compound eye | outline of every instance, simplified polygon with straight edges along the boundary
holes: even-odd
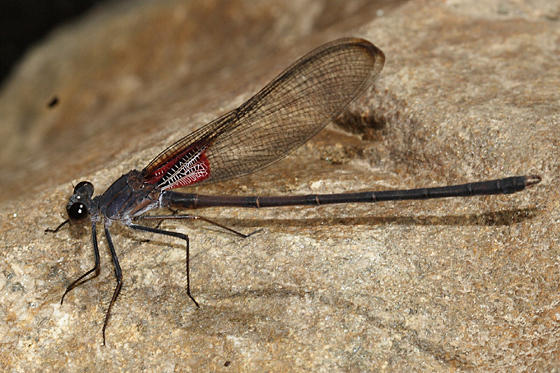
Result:
[[[87,216],[88,215],[88,211],[86,207],[83,203],[79,202],[76,202],[71,205],[67,210],[70,219],[75,220],[79,220]]]
[[[84,191],[91,196],[93,193],[93,184],[88,181],[81,181],[75,186],[74,190],[74,194]]]

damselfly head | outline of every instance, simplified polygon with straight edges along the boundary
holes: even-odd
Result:
[[[92,183],[88,181],[81,181],[75,186],[74,190],[74,194],[89,194],[90,199],[93,194],[94,188]]]
[[[87,181],[82,181],[75,186],[73,195],[70,198],[66,208],[68,215],[71,220],[80,220],[88,215],[91,204],[91,198],[93,194],[94,189],[93,184]]]

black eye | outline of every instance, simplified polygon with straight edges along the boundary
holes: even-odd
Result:
[[[78,220],[83,218],[88,215],[88,211],[86,207],[83,203],[79,202],[76,202],[71,205],[67,210],[69,217],[74,220]]]
[[[75,186],[74,190],[74,194],[81,192],[80,193],[86,192],[90,197],[93,193],[94,187],[93,189],[93,184],[88,181],[81,181]]]

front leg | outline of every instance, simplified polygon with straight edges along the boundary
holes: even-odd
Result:
[[[94,252],[95,262],[94,267],[89,270],[85,273],[80,276],[67,287],[61,299],[60,305],[62,305],[65,297],[71,290],[98,276],[100,272],[100,258],[97,241],[96,222],[92,220],[92,243]],[[92,273],[95,274],[89,278],[83,279]]]
[[[108,308],[106,314],[102,330],[103,338],[103,345],[105,345],[105,332],[109,319],[112,307],[116,300],[120,292],[122,285],[122,273],[117,255],[116,254],[107,223],[105,225],[105,234],[110,251],[114,267],[115,275],[117,284],[115,288]]]

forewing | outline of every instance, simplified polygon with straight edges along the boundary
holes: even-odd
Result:
[[[280,159],[314,135],[328,123],[339,115],[350,102],[372,83],[384,65],[384,55],[377,47],[363,39],[348,38],[337,40],[321,46],[302,57],[241,106],[192,133],[165,150],[152,161],[143,171],[144,177],[161,187],[169,189],[203,181],[218,181],[254,172]],[[199,173],[195,177],[193,166]]]

